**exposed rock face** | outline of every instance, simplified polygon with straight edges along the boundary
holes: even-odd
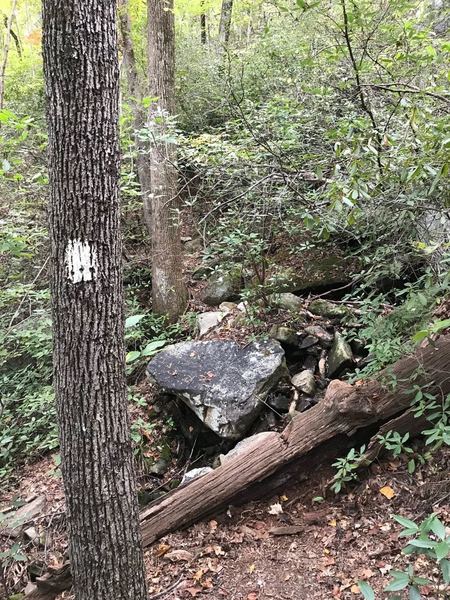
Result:
[[[336,333],[334,342],[328,357],[328,377],[335,377],[339,376],[345,368],[352,366],[354,359],[353,353],[351,347],[345,339],[340,333]]]
[[[203,293],[203,301],[210,306],[217,306],[226,301],[238,299],[240,291],[242,287],[242,266],[237,266],[226,273],[218,271],[212,274]]]
[[[344,284],[348,282],[349,278],[349,261],[343,257],[338,255],[335,256],[331,255],[326,257],[317,258],[308,262],[304,267],[303,273],[299,273],[290,267],[286,267],[278,270],[278,272],[270,277],[269,286],[270,290],[274,293],[291,292],[305,292],[312,289]]]
[[[162,389],[182,399],[207,427],[223,438],[240,440],[263,408],[263,402],[271,390],[286,373],[284,351],[278,342],[272,340],[251,343],[242,348],[236,342],[215,340],[203,342],[184,342],[170,346],[161,351],[148,365],[148,374]]]

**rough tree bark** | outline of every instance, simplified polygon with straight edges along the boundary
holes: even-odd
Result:
[[[143,600],[147,598],[130,438],[124,363],[124,326],[118,181],[119,175],[118,114],[119,73],[118,68],[115,3],[107,0],[43,0],[43,47],[49,135],[50,188],[50,232],[52,267],[52,298],[54,341],[54,380],[59,421],[63,479],[65,491],[72,574],[77,600]]]
[[[415,419],[410,409],[410,403],[415,394],[414,385],[426,386],[427,391],[443,398],[450,393],[450,378],[448,368],[450,361],[450,336],[445,336],[433,344],[400,361],[380,374],[377,380],[363,382],[353,385],[337,380],[331,383],[323,400],[310,410],[295,417],[282,433],[273,432],[263,439],[255,441],[214,471],[172,492],[142,511],[140,517],[144,546],[148,545],[169,532],[192,523],[234,503],[239,504],[249,498],[260,496],[300,474],[307,480],[307,475],[331,452],[343,446],[343,440],[359,431],[360,438],[366,436],[371,439],[363,462],[368,462],[376,457],[380,449],[378,438],[374,431],[378,425],[380,434],[389,431],[419,433],[427,425],[423,420]],[[52,600],[57,594],[48,590],[48,585],[67,586],[67,568],[60,574],[45,576],[40,593],[32,596],[28,600]],[[275,473],[283,475],[276,482]],[[333,444],[325,444],[332,439]]]
[[[183,313],[187,304],[187,290],[183,279],[182,262],[182,249],[180,237],[178,180],[176,162],[176,145],[171,141],[170,118],[175,115],[175,28],[173,8],[173,0],[148,0],[148,43],[150,95],[157,98],[150,108],[150,126],[153,138],[150,149],[151,193],[145,209],[151,220],[152,234],[152,291],[154,312],[168,316],[173,321]]]
[[[7,64],[10,45],[12,34],[12,25],[14,18],[16,10],[17,4],[17,0],[13,0],[13,2],[10,15],[6,22],[6,32],[5,36],[2,60],[0,66],[0,109],[1,111],[4,107],[5,77]]]
[[[222,46],[226,47],[229,41],[231,29],[232,15],[233,4],[233,0],[222,0],[221,16],[220,20],[219,31],[219,40]]]
[[[138,132],[145,127],[147,119],[147,112],[142,102],[144,97],[143,87],[139,76],[131,32],[131,26],[129,14],[129,4],[128,0],[118,0],[119,29],[122,42],[123,61],[126,74],[128,87],[133,115],[134,139],[136,151],[136,169],[141,191],[143,202],[143,206],[148,208],[144,211],[144,218],[149,235],[151,235],[151,216],[149,195],[151,190],[150,169],[148,158],[148,144],[140,137]]]

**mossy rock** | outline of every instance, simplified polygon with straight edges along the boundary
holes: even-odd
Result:
[[[226,272],[218,271],[212,274],[208,281],[202,297],[203,302],[211,306],[217,306],[226,301],[238,300],[243,285],[242,272],[242,267],[239,265]]]
[[[352,310],[347,306],[343,305],[339,305],[329,301],[321,299],[316,299],[310,303],[308,308],[310,312],[318,316],[331,319],[337,319],[341,320],[347,317],[352,315]]]

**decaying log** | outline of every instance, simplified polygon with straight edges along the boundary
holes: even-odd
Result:
[[[407,357],[381,372],[376,380],[361,382],[353,385],[337,380],[331,382],[323,400],[311,409],[295,417],[281,433],[274,432],[262,439],[256,440],[217,469],[160,499],[141,512],[141,528],[144,545],[148,546],[163,535],[190,524],[225,507],[251,486],[266,479],[272,475],[329,440],[352,435],[360,429],[372,426],[378,426],[387,431],[396,427],[403,431],[408,427],[415,428],[416,424],[410,411],[410,403],[416,392],[415,386],[426,387],[427,391],[440,396],[450,394],[450,334]],[[368,456],[375,456],[376,440],[372,437],[373,442],[369,447]],[[53,595],[33,596],[33,600],[52,600]]]

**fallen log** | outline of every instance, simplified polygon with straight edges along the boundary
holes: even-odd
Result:
[[[274,432],[263,439],[257,439],[214,471],[179,488],[153,503],[141,512],[141,529],[144,546],[148,546],[161,537],[168,533],[191,524],[232,503],[248,488],[262,481],[331,439],[354,434],[360,429],[372,426],[382,427],[386,431],[398,423],[403,431],[410,424],[415,429],[414,418],[409,408],[418,386],[427,388],[427,392],[442,396],[450,393],[450,335],[416,351],[414,355],[404,358],[391,367],[381,372],[375,380],[360,382],[354,385],[337,380],[331,382],[322,401],[306,412],[296,416],[281,433]],[[50,595],[47,581],[41,595],[34,595],[32,600],[52,600],[56,595]],[[368,451],[374,457],[375,441]]]

